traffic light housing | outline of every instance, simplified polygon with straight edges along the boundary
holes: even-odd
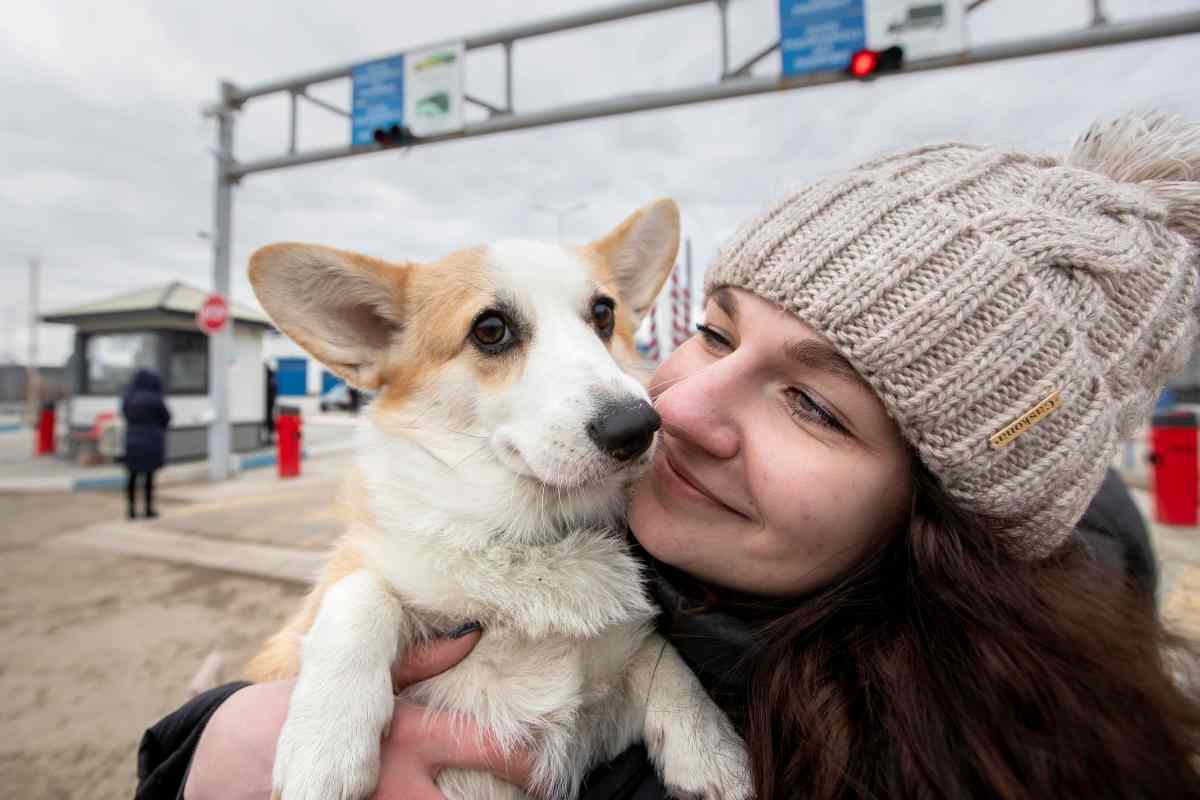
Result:
[[[862,49],[855,52],[851,57],[847,70],[850,75],[861,80],[867,80],[882,72],[897,71],[903,66],[903,49],[899,46],[892,46],[881,50]]]
[[[373,131],[373,138],[375,142],[383,146],[398,146],[412,143],[416,138],[408,127],[396,124],[390,126],[378,128]]]

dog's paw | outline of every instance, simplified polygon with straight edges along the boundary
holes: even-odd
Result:
[[[692,800],[750,800],[754,793],[748,755],[744,744],[722,711],[705,696],[699,707],[685,711],[659,711],[660,718],[651,728],[651,738],[647,743],[655,762],[659,765],[662,779],[671,797]]]
[[[369,681],[344,683],[337,687],[327,682],[301,680],[297,683],[277,745],[273,774],[272,800],[365,800],[373,791],[378,780],[381,740],[391,719],[393,708],[390,675],[385,674]]]

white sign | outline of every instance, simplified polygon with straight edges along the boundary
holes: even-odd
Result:
[[[906,62],[962,53],[967,49],[963,0],[865,0],[866,47],[873,50],[881,50],[894,45],[902,46]]]
[[[465,47],[460,43],[404,53],[404,121],[415,137],[421,137],[460,131],[463,127],[463,108]]]

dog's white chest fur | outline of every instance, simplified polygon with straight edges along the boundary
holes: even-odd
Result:
[[[569,797],[589,767],[613,757],[639,738],[641,722],[628,686],[628,671],[649,632],[643,624],[616,625],[588,641],[557,635],[534,641],[510,631],[489,629],[469,658],[448,672],[409,689],[404,696],[433,707],[461,710],[509,745],[532,747],[539,755],[539,781],[548,797]],[[524,797],[523,793],[486,774],[463,772],[443,775],[439,783],[450,797],[472,798],[502,796]]]
[[[363,760],[390,713],[389,655],[466,618],[483,622],[485,634],[469,657],[451,670],[406,690],[405,697],[435,709],[459,712],[490,731],[505,750],[524,746],[536,753],[533,781],[540,797],[572,798],[588,770],[643,739],[669,787],[701,797],[741,798],[749,795],[748,771],[739,739],[671,646],[649,630],[655,610],[643,593],[640,569],[616,530],[584,529],[542,546],[496,546],[493,552],[471,555],[378,535],[378,531],[353,531],[347,541],[362,552],[372,567],[342,580],[328,592],[304,648],[304,664],[291,707],[303,709],[295,725],[290,711],[277,759],[278,782],[326,785],[327,777],[308,763],[319,750],[307,745],[310,739],[351,740],[352,764]],[[437,782],[449,799],[525,798],[524,792],[485,772],[446,770]],[[355,788],[374,780],[355,769],[345,779]]]

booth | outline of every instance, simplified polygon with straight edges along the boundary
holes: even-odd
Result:
[[[170,462],[206,457],[209,422],[213,415],[209,398],[209,337],[197,326],[196,315],[208,292],[176,281],[42,315],[42,322],[74,325],[76,330],[74,352],[68,366],[69,395],[60,414],[66,415],[66,453],[73,457],[89,446],[103,420],[120,419],[120,400],[135,371],[149,367],[160,375],[172,421],[167,438],[167,458]],[[229,408],[233,450],[242,452],[262,446],[267,413],[266,377],[263,365],[263,336],[274,327],[263,313],[232,302],[233,350],[230,374]]]

